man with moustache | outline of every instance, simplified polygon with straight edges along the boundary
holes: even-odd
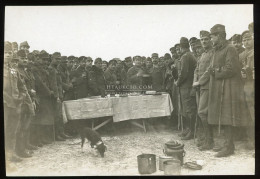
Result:
[[[213,148],[214,145],[213,140],[212,126],[209,125],[208,122],[207,118],[208,114],[208,107],[209,85],[209,74],[207,70],[211,62],[213,56],[212,43],[210,40],[210,33],[207,31],[202,30],[201,32],[200,30],[200,41],[204,50],[204,51],[198,61],[197,64],[194,74],[193,87],[198,88],[199,92],[198,99],[197,105],[198,103],[198,114],[200,118],[202,125],[202,134],[201,138],[198,139],[198,143],[197,145],[201,151],[205,150],[209,150]]]
[[[222,126],[224,129],[225,142],[221,147],[215,157],[226,157],[234,153],[235,147],[233,141],[233,126],[246,126],[248,123],[248,116],[250,116],[248,109],[245,102],[245,98],[243,89],[243,85],[241,79],[241,68],[239,63],[237,51],[234,46],[227,43],[226,36],[225,26],[221,24],[215,24],[210,30],[211,41],[212,41],[214,50],[213,53],[213,58],[212,62],[207,71],[210,75],[209,89],[208,122],[209,125],[218,125],[219,131]]]
[[[126,80],[127,76],[125,69],[124,69],[122,61],[118,58],[115,58],[113,59],[117,61],[116,67],[116,71],[117,79],[120,83],[120,85],[124,85],[126,84]]]
[[[25,50],[26,54],[27,55],[28,55],[30,46],[29,45],[27,41],[23,41],[25,42],[20,43],[20,50]]]
[[[106,61],[102,61],[102,69],[104,73],[108,67],[108,62]]]
[[[164,91],[165,87],[164,89],[164,72],[161,66],[159,66],[160,62],[159,64],[159,59],[157,55],[157,54],[153,53],[155,54],[152,54],[152,59],[153,67],[150,74],[152,78],[152,86],[153,90],[160,92]]]
[[[184,120],[183,121],[183,126],[185,130],[181,133],[181,139],[184,140],[189,140],[193,138],[194,132],[194,126],[196,118],[196,102],[195,98],[191,96],[192,84],[194,75],[194,71],[196,66],[196,60],[192,53],[190,52],[188,39],[186,37],[182,37],[180,40],[180,48],[181,54],[180,63],[180,67],[178,67],[178,78],[176,82],[175,83],[177,87],[179,87],[181,110],[182,108],[181,114]]]
[[[233,44],[236,49],[238,53],[239,54],[243,52],[245,50],[242,46],[242,36],[239,34],[234,34],[231,39],[232,46]]]

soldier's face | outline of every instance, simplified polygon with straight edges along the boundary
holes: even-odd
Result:
[[[142,61],[141,58],[136,58],[134,62],[136,66],[141,66],[142,65]]]
[[[179,57],[181,54],[180,47],[176,47],[176,52]]]
[[[152,66],[152,61],[148,60],[150,61],[146,61],[146,66],[147,68],[151,68]]]
[[[207,47],[211,46],[211,44],[210,37],[206,37],[208,36],[204,37],[200,37],[202,38],[200,40],[203,48],[209,48]]]
[[[91,65],[92,67],[92,61],[88,60],[87,62],[86,60],[86,66],[90,67]]]
[[[220,40],[219,37],[220,36],[216,34],[212,34],[210,35],[211,41],[212,42],[214,46],[218,44]]]
[[[28,50],[30,49],[26,46],[21,46],[20,49],[23,50]]]
[[[99,61],[95,63],[95,66],[100,69],[102,68],[102,62]]]
[[[116,64],[117,68],[121,68],[122,66],[122,61],[121,60],[117,60],[117,66]]]
[[[13,55],[12,51],[6,51],[8,52],[4,52],[4,59],[12,59],[13,57]]]
[[[250,38],[244,38],[242,42],[245,48],[249,49],[253,47],[254,45],[254,41],[252,37]]]
[[[232,41],[232,45],[234,45],[236,49],[238,49],[242,47],[242,42],[234,41]]]
[[[197,47],[196,50],[196,54],[200,56],[204,51],[205,50],[201,47]]]
[[[109,70],[110,68],[113,72],[116,68],[116,64],[115,63],[111,63],[109,66]]]
[[[102,68],[104,72],[107,68],[107,64],[106,63],[102,63]]]

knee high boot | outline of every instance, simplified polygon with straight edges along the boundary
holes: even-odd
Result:
[[[225,140],[223,148],[214,156],[218,157],[226,157],[234,153],[235,147],[233,141],[233,127],[230,125],[226,125],[225,127],[224,125],[224,130]]]

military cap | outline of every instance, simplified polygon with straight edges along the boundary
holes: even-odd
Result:
[[[171,58],[171,55],[169,53],[165,53],[164,58],[168,58],[166,59]]]
[[[146,61],[151,61],[153,60],[149,57],[147,57]]]
[[[168,50],[172,51],[176,51],[176,48],[174,47],[172,47]]]
[[[117,61],[113,59],[109,61],[108,64],[109,65],[113,64],[116,65],[117,63]]]
[[[249,31],[252,33],[254,33],[254,23],[253,22],[249,24],[248,27]]]
[[[185,37],[181,37],[180,42],[180,47],[189,48],[189,42],[187,38]]]
[[[210,32],[203,30],[201,30],[200,33],[200,38],[206,37],[210,37]]]
[[[61,53],[59,52],[55,52],[52,54],[52,58],[56,59],[57,58],[61,58]]]
[[[35,57],[34,53],[29,53],[27,56],[28,60],[33,61],[35,61],[36,57]]]
[[[158,59],[164,60],[164,56],[162,56]]]
[[[231,41],[242,42],[242,36],[239,34],[235,34],[231,37]]]
[[[160,58],[159,57],[158,53],[152,53],[151,57],[153,58],[154,57]]]
[[[132,61],[132,59],[129,55],[129,57],[126,57],[125,59],[126,63],[128,61]]]
[[[197,39],[194,45],[196,47],[202,47],[202,45],[200,39]]]
[[[45,51],[43,49],[40,53],[39,57],[43,59],[48,58],[49,60],[50,57],[48,53]]]
[[[69,55],[68,60],[72,60],[76,57],[73,56],[70,56]]]
[[[20,43],[20,48],[23,46],[25,46],[29,48],[30,48],[30,47],[27,41],[23,41],[25,42]]]
[[[93,62],[92,58],[90,57],[86,57],[86,61],[92,61]]]
[[[217,24],[213,26],[210,30],[210,34],[220,33],[227,32],[225,30],[225,26],[221,24]]]
[[[241,36],[242,36],[242,39],[251,39],[253,37],[251,32],[247,30],[243,32]]]
[[[4,46],[4,50],[5,52],[9,52],[12,51],[12,46],[11,42],[5,41]]]
[[[134,61],[139,58],[140,60],[141,58],[142,57],[137,55],[133,57],[133,59]]]
[[[26,54],[25,50],[19,50],[17,53],[18,58],[19,57],[26,58]]]
[[[12,46],[14,49],[14,47],[18,48],[18,43],[16,42],[12,42]]]
[[[33,50],[33,52],[31,52],[35,55],[39,55],[41,53],[37,50]]]
[[[196,42],[197,38],[195,37],[191,37],[189,40],[189,44],[197,43]]]
[[[80,61],[85,60],[87,58],[85,56],[81,56],[77,59]]]
[[[174,49],[175,47],[175,51],[177,47],[180,47],[180,44],[175,44]]]
[[[94,62],[96,65],[97,62],[101,62],[102,64],[102,59],[100,58],[96,58]]]

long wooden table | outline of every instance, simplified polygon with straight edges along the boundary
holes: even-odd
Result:
[[[144,119],[156,117],[170,116],[173,108],[170,95],[167,93],[160,95],[145,95],[122,97],[116,97],[102,98],[98,96],[96,97],[85,98],[76,100],[64,101],[62,105],[63,120],[65,124],[69,120],[77,120],[81,119],[92,120],[92,128],[95,130],[105,125],[111,121],[116,122],[124,121],[129,120],[133,124],[144,129],[146,131]],[[93,119],[107,116],[111,116],[114,118],[110,118],[101,123],[96,126],[95,127]],[[140,119],[141,124],[135,121],[131,121],[131,119]]]

